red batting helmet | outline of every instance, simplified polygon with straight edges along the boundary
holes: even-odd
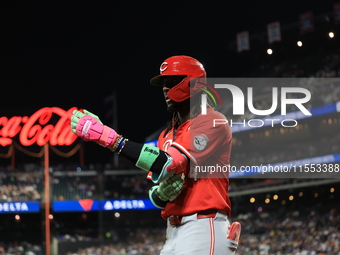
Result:
[[[176,102],[180,102],[185,100],[196,94],[202,90],[198,89],[206,87],[200,83],[206,84],[206,73],[204,68],[202,64],[197,60],[193,58],[188,56],[181,55],[179,56],[173,56],[168,58],[161,64],[160,69],[160,75],[153,77],[150,82],[153,85],[161,85],[161,76],[182,75],[186,76],[180,83],[176,85],[168,91],[168,97],[172,100]],[[195,78],[195,85],[190,87],[190,81]]]

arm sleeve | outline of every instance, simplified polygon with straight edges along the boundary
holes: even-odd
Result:
[[[120,154],[135,164],[137,163],[140,154],[143,147],[143,144],[138,143],[130,141],[128,141],[125,145]],[[160,154],[155,161],[151,167],[150,171],[154,173],[159,175],[161,173],[164,166],[167,162],[168,158],[165,152],[161,150],[160,149]]]

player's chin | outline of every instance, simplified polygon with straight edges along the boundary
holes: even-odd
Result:
[[[167,111],[173,113],[171,112],[175,112],[175,111],[172,106],[167,105]]]
[[[178,111],[178,104],[176,102],[170,101],[168,102],[167,103],[167,110],[170,112],[174,112]]]

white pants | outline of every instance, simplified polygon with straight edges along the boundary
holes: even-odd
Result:
[[[234,255],[237,247],[238,243],[227,238],[229,232],[228,228],[230,224],[227,216],[218,212],[214,218],[206,218],[198,219],[196,214],[183,217],[180,225],[174,227],[167,221],[166,241],[160,255]]]

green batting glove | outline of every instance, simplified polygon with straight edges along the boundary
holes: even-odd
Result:
[[[161,200],[166,201],[172,201],[181,193],[184,183],[184,175],[178,174],[176,174],[171,177],[163,181],[159,184],[159,186],[155,192],[156,194]]]
[[[162,209],[166,206],[167,202],[168,201],[164,201],[160,199],[156,193],[157,190],[159,186],[157,185],[153,186],[149,191],[149,197],[154,206],[160,209]]]

